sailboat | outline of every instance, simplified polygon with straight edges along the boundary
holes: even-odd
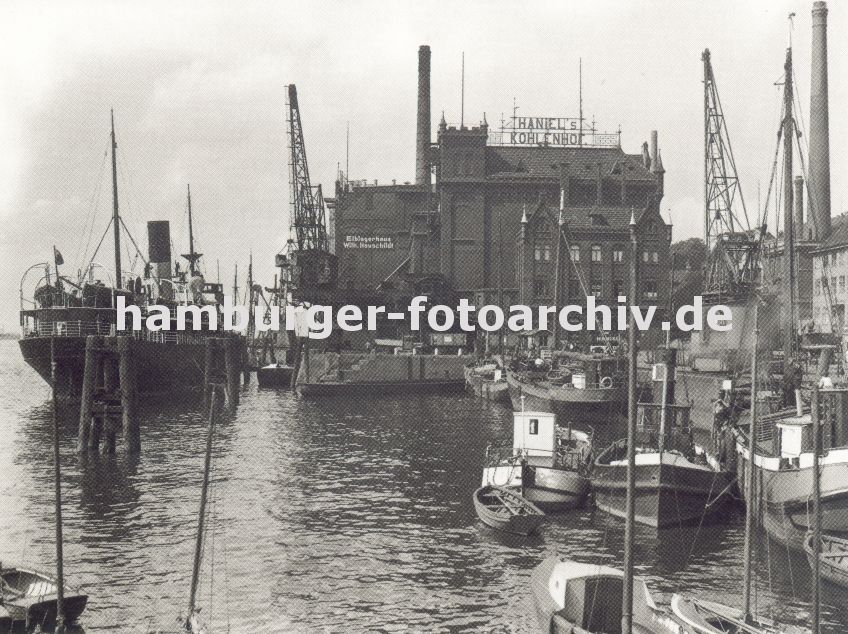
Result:
[[[652,597],[645,581],[634,574],[634,559],[636,495],[637,376],[636,357],[636,329],[630,314],[628,356],[628,434],[625,488],[626,493],[624,563],[623,570],[599,564],[583,563],[554,556],[547,557],[531,573],[531,586],[537,619],[542,632],[572,634],[578,632],[589,634],[615,634],[637,632],[653,634],[690,634],[696,631],[686,626],[676,615],[658,607]],[[631,218],[632,271],[637,271],[635,221]],[[631,276],[630,298],[632,303],[637,295],[636,274]]]
[[[758,634],[799,634],[810,631],[803,628],[781,624],[769,618],[753,613],[751,606],[754,550],[755,546],[755,517],[754,504],[748,503],[746,512],[744,559],[743,608],[739,609],[703,599],[699,596],[673,594],[671,606],[675,615],[700,634],[725,634],[731,632]],[[754,339],[752,358],[751,395],[751,416],[754,421],[757,415],[758,347],[759,330],[758,325],[758,303],[753,306],[754,330]],[[755,480],[753,476],[753,463],[749,461],[746,466],[745,483],[747,500],[756,499]],[[754,450],[756,452],[757,437],[753,436]]]

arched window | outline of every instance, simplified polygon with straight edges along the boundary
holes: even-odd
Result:
[[[570,257],[573,262],[580,262],[580,248],[578,245],[570,246]]]
[[[593,245],[591,248],[591,262],[602,262],[602,251],[600,245]]]

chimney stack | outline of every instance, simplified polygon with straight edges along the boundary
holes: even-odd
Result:
[[[827,43],[827,6],[825,1],[817,1],[813,3],[812,16],[812,60],[810,122],[808,191],[809,195],[808,207],[810,212],[815,240],[824,240],[829,236],[831,227],[830,166],[828,96]]]
[[[429,189],[430,181],[430,172],[429,157],[431,125],[430,112],[431,105],[430,98],[430,47],[422,44],[419,48],[418,59],[418,92],[417,115],[416,160],[416,177],[415,181],[417,185],[426,185]]]
[[[794,233],[796,241],[806,240],[804,228],[803,212],[804,206],[804,180],[802,176],[796,174],[794,181],[795,186],[794,203],[794,219],[795,231]]]
[[[658,134],[657,130],[652,130],[650,137],[650,164],[652,169],[656,164],[657,160],[658,144]]]

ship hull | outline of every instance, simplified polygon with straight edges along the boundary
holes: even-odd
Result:
[[[144,340],[136,340],[133,347],[138,389],[142,393],[158,393],[178,391],[202,386],[205,346],[202,340],[193,343],[159,342]],[[85,362],[86,337],[49,337],[34,336],[18,340],[24,360],[49,384],[53,385],[51,369],[51,347],[56,359],[56,392],[58,398],[66,400],[78,400],[81,394]]]
[[[672,527],[698,523],[722,508],[735,475],[731,472],[719,472],[706,468],[693,466],[681,456],[665,452],[656,464],[636,464],[635,522],[658,528]],[[591,481],[597,507],[615,516],[624,518],[626,514],[627,464],[603,464],[601,455],[594,467]]]
[[[496,381],[481,376],[474,371],[473,367],[466,367],[465,372],[465,378],[468,389],[475,395],[484,399],[505,404],[510,404],[509,387],[505,380]]]
[[[759,506],[754,510],[762,517],[762,524],[771,538],[793,550],[803,552],[806,533],[812,529],[814,505],[811,495],[813,488],[813,465],[793,468],[779,469],[780,459],[758,455],[754,467],[755,482],[761,495]],[[833,449],[821,459],[820,481],[821,493],[821,527],[823,531],[842,537],[848,537],[848,449]],[[747,489],[747,469],[749,453],[740,436],[737,443],[739,487],[743,494],[744,500]]]
[[[510,397],[514,411],[536,411],[554,413],[563,421],[590,420],[595,423],[601,421],[603,417],[621,412],[626,401],[626,387],[596,388],[551,387],[530,381],[522,382],[514,373],[508,372],[507,379]]]

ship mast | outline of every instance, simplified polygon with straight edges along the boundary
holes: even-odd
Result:
[[[112,220],[114,235],[115,278],[115,282],[116,288],[122,288],[122,282],[121,249],[120,240],[120,226],[121,222],[119,213],[117,171],[116,152],[117,146],[115,133],[114,116],[114,110],[111,110],[111,137],[112,159],[113,216]]]
[[[190,184],[187,184],[187,201],[188,217],[189,239],[189,254],[183,254],[183,256],[189,263],[189,273],[192,278],[197,272],[196,262],[201,258],[202,254],[196,253],[194,248],[193,227]]]
[[[782,126],[783,142],[783,194],[784,238],[783,243],[785,296],[790,299],[785,312],[783,327],[784,333],[784,350],[787,358],[794,353],[796,332],[795,321],[795,309],[797,296],[795,262],[793,167],[793,150],[794,132],[792,66],[792,48],[787,48],[785,64],[783,118]]]

